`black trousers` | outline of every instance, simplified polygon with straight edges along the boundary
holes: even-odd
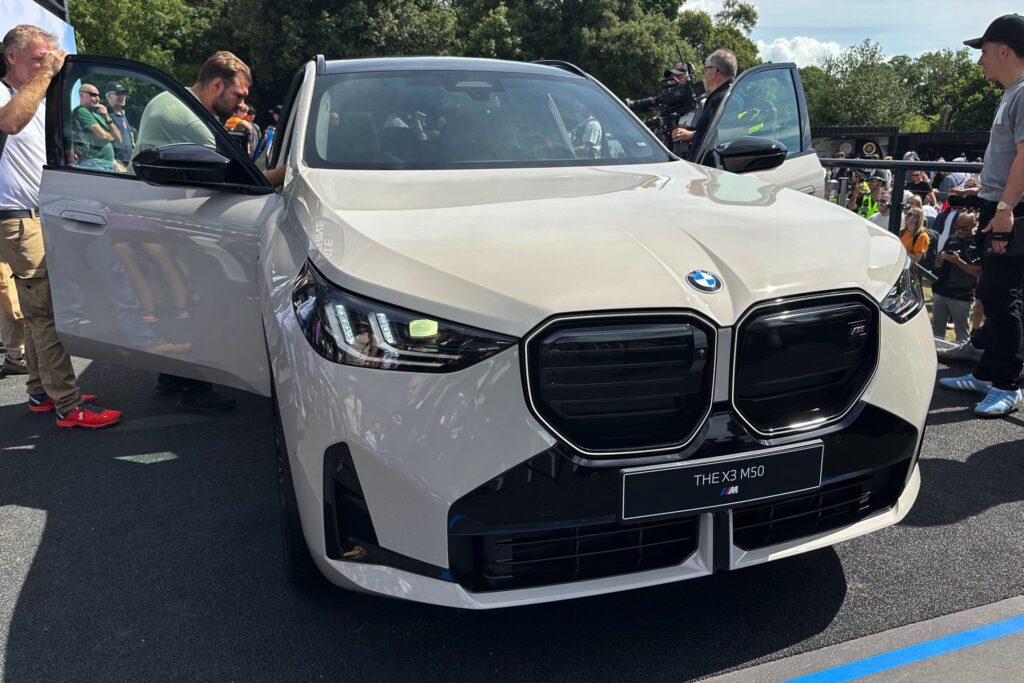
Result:
[[[991,381],[994,387],[1003,390],[1015,390],[1021,387],[1020,376],[1024,363],[1024,330],[1022,326],[1022,297],[1024,293],[1024,257],[1007,257],[984,255],[982,263],[982,272],[976,295],[984,303],[985,321],[982,334],[984,349],[983,355],[974,374],[979,379]],[[985,228],[996,213],[996,202],[985,202],[981,209],[979,219],[979,230]],[[1015,207],[1014,216],[1024,216],[1024,201]],[[1024,231],[1018,227],[1013,240],[1024,240]]]

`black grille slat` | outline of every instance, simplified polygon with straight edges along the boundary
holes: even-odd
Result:
[[[535,529],[528,531],[500,530],[450,536],[450,540],[465,548],[466,563],[457,572],[456,578],[469,589],[480,592],[540,586],[651,570],[681,564],[698,548],[698,517],[689,518],[635,525],[607,522],[541,531]]]
[[[759,308],[742,322],[737,333],[738,342],[733,393],[734,405],[749,424],[764,433],[777,433],[796,425],[807,424],[839,418],[851,408],[863,392],[874,371],[878,352],[878,313],[876,305],[857,294],[844,294],[829,297],[783,301]]]
[[[523,560],[495,560],[495,564],[512,567],[547,562],[564,560],[574,558],[582,558],[598,556],[643,549],[643,548],[675,543],[690,539],[684,538],[655,542],[645,544],[641,542],[636,544],[607,550],[602,550],[587,552],[576,552],[560,556],[525,559]]]
[[[556,321],[528,340],[526,351],[532,409],[569,443],[593,454],[634,449],[668,448],[684,444],[700,425],[710,408],[713,365],[713,329],[691,316],[654,315],[633,318]]]
[[[762,548],[851,525],[878,511],[893,506],[902,490],[910,460],[906,460],[892,466],[858,477],[826,485],[814,492],[797,495],[763,504],[739,508],[733,511],[733,543],[746,551]]]

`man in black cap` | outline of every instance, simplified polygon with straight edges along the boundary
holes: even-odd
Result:
[[[982,417],[996,417],[1006,415],[1020,408],[1024,402],[1019,375],[1024,365],[1024,334],[1021,317],[1021,292],[1024,285],[1024,136],[1024,17],[1011,13],[992,22],[982,37],[964,43],[970,47],[983,50],[978,62],[987,80],[1001,84],[1005,90],[995,114],[980,180],[978,195],[982,201],[979,222],[987,239],[983,252],[982,273],[976,294],[984,305],[986,320],[984,327],[984,352],[974,372],[965,376],[940,380],[940,384],[946,388],[985,394],[985,398],[975,407],[975,414]]]
[[[104,88],[104,94],[108,104],[108,112],[115,126],[120,130],[120,141],[114,145],[115,160],[126,170],[130,165],[133,154],[133,145],[138,133],[129,123],[125,113],[127,91],[120,82],[108,82]]]

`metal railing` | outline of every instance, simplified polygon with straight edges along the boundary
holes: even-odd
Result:
[[[899,234],[902,220],[903,198],[906,183],[905,174],[910,171],[930,171],[980,173],[983,164],[966,162],[940,162],[850,159],[822,158],[820,162],[823,167],[834,168],[889,170],[893,172],[893,184],[890,192],[891,198],[888,229],[895,234]],[[849,178],[841,178],[839,182],[838,194],[845,206],[847,193],[849,189]]]

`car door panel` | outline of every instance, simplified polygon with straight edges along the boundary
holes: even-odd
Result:
[[[269,396],[269,371],[263,338],[259,296],[260,228],[277,219],[281,201],[279,195],[262,191],[257,182],[248,192],[230,188],[154,185],[112,167],[82,169],[78,150],[71,152],[65,119],[72,83],[86,82],[92,73],[117,73],[126,81],[134,74],[181,96],[181,86],[125,60],[74,57],[48,95],[48,107],[63,100],[63,111],[48,110],[48,155],[52,163],[44,169],[40,206],[58,332],[71,353],[103,361],[206,380]]]
[[[780,142],[788,148],[787,159],[778,168],[749,174],[764,181],[822,197],[824,196],[824,172],[811,146],[810,129],[806,104],[797,68],[791,64],[769,64],[747,70],[738,77],[716,113],[702,148],[700,158],[710,159],[714,148],[746,135],[769,138]]]

